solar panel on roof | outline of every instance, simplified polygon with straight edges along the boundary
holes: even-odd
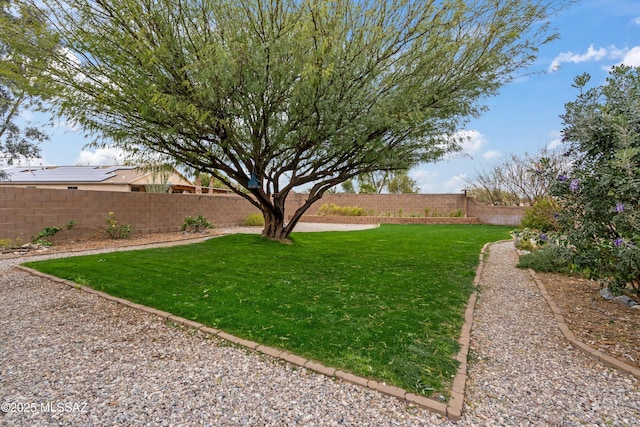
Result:
[[[135,169],[135,167],[114,167],[104,168],[97,166],[63,166],[59,167],[47,167],[43,168],[33,167],[18,167],[4,169],[9,176],[9,180],[15,182],[38,182],[42,183],[63,182],[67,183],[76,182],[101,182],[115,176],[115,171],[121,169]]]

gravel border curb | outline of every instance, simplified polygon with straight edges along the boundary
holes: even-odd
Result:
[[[446,409],[446,416],[453,421],[460,421],[462,414],[467,376],[468,356],[470,345],[470,336],[473,323],[473,316],[477,299],[477,291],[474,291],[469,298],[464,317],[464,322],[459,340],[460,350],[455,358],[459,363],[458,369],[453,381],[449,403]],[[482,248],[479,255],[479,261],[474,278],[473,285],[476,289],[479,285],[484,265],[484,259],[487,248],[494,243],[487,243]]]
[[[470,344],[470,337],[473,321],[473,315],[478,291],[474,291],[468,299],[459,341],[460,347],[458,354],[453,358],[459,362],[458,369],[453,381],[448,404],[411,393],[403,389],[326,366],[317,361],[309,360],[286,351],[264,345],[232,335],[218,329],[208,327],[198,322],[183,318],[161,310],[128,301],[68,280],[60,278],[17,264],[15,268],[36,276],[80,290],[137,310],[157,316],[164,320],[215,336],[232,343],[264,354],[297,366],[302,367],[327,376],[338,378],[349,383],[371,389],[444,416],[453,421],[459,421],[462,416],[467,375],[467,361]],[[486,243],[480,252],[478,265],[473,283],[474,288],[479,285],[487,248],[494,243],[500,242]]]
[[[528,269],[530,275],[540,291],[543,297],[549,306],[552,312],[557,325],[563,335],[571,345],[580,350],[584,353],[594,358],[603,362],[611,367],[624,371],[640,379],[640,369],[634,367],[620,360],[591,347],[583,342],[577,339],[575,335],[569,328],[562,314],[560,309],[554,301],[544,285],[538,278],[534,270]]]

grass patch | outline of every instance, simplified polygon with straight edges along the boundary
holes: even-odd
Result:
[[[282,348],[294,353],[355,374],[383,381],[423,395],[446,394],[457,368],[456,355],[465,306],[471,292],[480,249],[487,242],[508,238],[511,227],[475,225],[384,225],[376,229],[351,232],[292,233],[293,245],[285,245],[253,235],[232,235],[184,246],[109,253],[28,263],[29,267],[63,278],[78,281],[95,289],[187,318],[263,344]]]

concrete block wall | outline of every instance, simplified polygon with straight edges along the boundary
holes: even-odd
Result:
[[[58,238],[91,238],[102,233],[107,225],[105,220],[109,212],[113,212],[120,223],[132,224],[138,233],[145,233],[178,231],[182,225],[186,216],[202,215],[217,226],[227,226],[240,225],[249,214],[259,212],[256,208],[243,198],[235,195],[217,195],[130,193],[91,191],[77,190],[0,187],[0,239],[19,239],[23,241],[29,241],[43,229],[50,226],[63,226],[73,220],[77,224],[71,229],[60,232]]]
[[[333,203],[339,206],[347,206],[365,208],[370,216],[425,216],[425,209],[429,210],[429,216],[445,216],[454,214],[459,210],[464,216],[465,204],[465,196],[461,194],[325,194],[322,199],[310,208],[309,214],[316,214],[321,206],[326,203]]]
[[[517,206],[495,206],[479,204],[472,199],[468,199],[468,215],[472,217],[477,217],[482,224],[510,225],[515,227],[519,225],[525,213],[525,207]]]
[[[104,233],[108,213],[112,211],[120,222],[132,225],[138,233],[146,233],[178,231],[183,223],[186,216],[202,215],[218,227],[241,225],[248,215],[260,211],[241,196],[218,194],[211,195],[179,194],[129,193],[79,190],[0,187],[0,239],[19,239],[28,241],[46,227],[55,226],[62,227],[71,221],[77,222],[73,229],[60,231],[56,239],[74,239],[91,238]],[[362,207],[369,212],[370,217],[337,217],[342,222],[370,222],[409,223],[413,222],[428,223],[453,222],[445,219],[423,220],[408,220],[411,215],[424,216],[426,209],[438,218],[459,211],[467,217],[477,217],[480,223],[511,225],[518,225],[525,209],[517,207],[495,207],[480,205],[466,198],[461,194],[411,194],[407,195],[371,194],[327,194],[310,208],[302,220],[311,221],[323,203],[333,203],[340,206]],[[297,208],[303,204],[308,196],[303,194],[291,194],[287,200],[286,214],[290,217]]]

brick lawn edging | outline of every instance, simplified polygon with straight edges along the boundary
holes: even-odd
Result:
[[[256,342],[240,338],[215,328],[208,327],[198,322],[180,317],[167,312],[119,298],[74,282],[41,272],[18,264],[17,268],[30,274],[86,292],[133,309],[139,310],[159,317],[164,320],[206,333],[240,346],[248,348],[291,364],[305,368],[330,377],[334,377],[353,384],[371,389],[406,402],[445,416],[450,420],[457,421],[461,419],[463,406],[467,372],[467,361],[470,343],[470,335],[477,296],[477,292],[473,292],[469,298],[465,312],[464,321],[459,339],[460,349],[455,358],[459,364],[452,386],[448,404],[411,393],[403,389],[326,366],[317,361],[309,360],[286,351],[271,347],[265,346]],[[486,243],[481,250],[473,284],[475,288],[480,282],[486,250],[492,243]]]
[[[530,275],[536,284],[545,300],[549,306],[560,330],[569,343],[589,356],[601,361],[609,366],[626,372],[640,379],[640,369],[632,366],[616,358],[597,350],[577,339],[575,335],[569,328],[562,314],[560,309],[554,301],[544,285],[538,278],[534,270],[528,269]]]

